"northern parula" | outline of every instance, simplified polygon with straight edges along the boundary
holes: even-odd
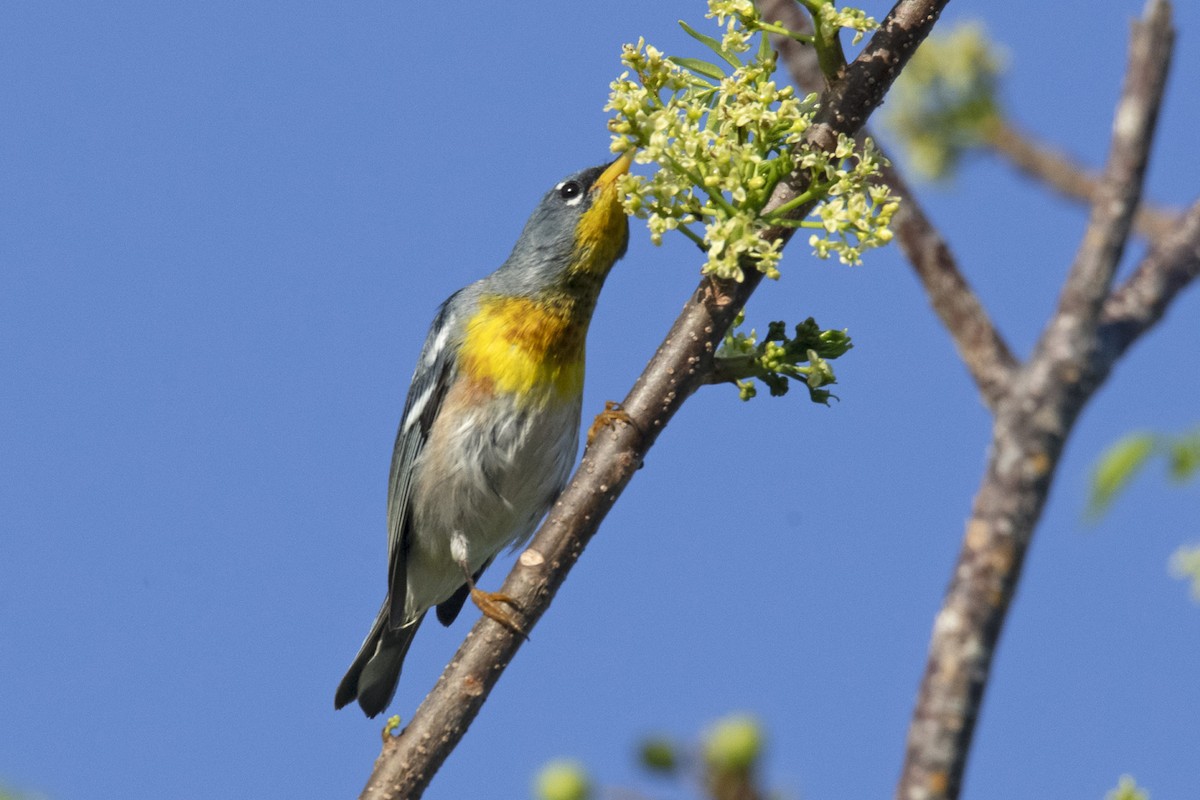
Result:
[[[443,626],[454,621],[469,594],[484,614],[519,632],[520,627],[506,606],[511,598],[478,590],[474,583],[503,547],[523,544],[563,488],[575,459],[579,436],[586,334],[603,281],[628,244],[628,222],[620,202],[616,180],[630,169],[631,154],[606,165],[583,170],[566,177],[545,195],[526,224],[510,256],[495,272],[453,294],[439,309],[424,344],[408,393],[391,462],[387,511],[389,564],[387,595],[372,628],[335,695],[336,709],[356,700],[370,718],[385,710],[393,697],[405,655],[426,612],[433,606]]]

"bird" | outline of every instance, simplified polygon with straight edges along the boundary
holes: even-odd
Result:
[[[401,417],[390,468],[387,504],[388,554],[387,594],[373,625],[335,694],[336,710],[356,701],[368,717],[374,717],[391,705],[406,654],[427,611],[433,607],[442,625],[452,624],[469,596],[484,614],[520,634],[524,632],[512,611],[518,608],[511,597],[478,589],[475,582],[503,548],[522,546],[562,490],[573,466],[579,441],[586,337],[599,292],[612,267],[627,251],[629,223],[621,202],[619,179],[630,170],[632,152],[607,164],[578,171],[562,179],[541,198],[507,259],[494,272],[454,293],[439,307],[421,350]]]

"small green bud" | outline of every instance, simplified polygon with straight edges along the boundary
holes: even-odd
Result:
[[[400,730],[402,721],[400,715],[393,715],[386,720],[385,725],[382,731],[382,738],[385,743],[394,736],[398,734]]]
[[[755,718],[747,715],[733,715],[720,720],[709,730],[704,743],[705,760],[711,769],[719,771],[747,771],[755,765],[761,755],[763,744],[763,735],[761,726]]]
[[[583,766],[579,762],[571,760],[556,760],[545,765],[537,776],[535,784],[535,797],[539,800],[588,800],[592,795],[591,783]]]
[[[1133,777],[1124,774],[1119,780],[1117,787],[1106,794],[1106,800],[1148,800],[1149,796],[1145,790],[1139,787]]]
[[[675,772],[678,766],[678,758],[675,744],[670,740],[663,737],[646,739],[641,745],[640,756],[642,764],[647,770],[658,773],[671,774]]]
[[[1193,598],[1200,603],[1200,545],[1194,546],[1181,546],[1172,554],[1169,564],[1170,574],[1174,577],[1191,581],[1191,589]]]

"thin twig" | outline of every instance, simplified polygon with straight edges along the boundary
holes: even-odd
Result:
[[[883,169],[881,178],[903,202],[892,220],[898,243],[912,266],[934,310],[951,336],[958,352],[988,408],[994,411],[1011,386],[1019,364],[961,271],[946,241],[925,214],[908,185],[893,167]]]
[[[613,427],[610,434],[599,435],[561,497],[500,590],[516,599],[523,611],[526,628],[531,630],[663,427],[701,382],[712,365],[714,352],[732,320],[761,280],[761,274],[749,269],[742,284],[704,278],[624,403],[633,424]],[[485,616],[478,622],[401,735],[386,742],[362,798],[418,798],[466,730],[523,640]],[[853,135],[879,103],[907,59],[932,28],[947,0],[900,0],[855,62],[847,66],[844,79],[830,88],[810,132],[810,144],[832,149],[840,132]],[[777,207],[805,189],[799,180],[779,184],[768,208]],[[773,238],[786,239],[793,229],[783,227],[768,232]]]
[[[1062,336],[1071,336],[1068,328],[1091,336],[1102,304],[1108,293],[1119,261],[1128,240],[1134,215],[1140,201],[1144,177],[1167,76],[1174,35],[1170,22],[1169,5],[1157,4],[1151,17],[1135,27],[1124,85],[1114,119],[1110,153],[1101,183],[1096,189],[1087,228],[1059,300],[1057,312],[1038,346],[1039,352],[1054,348]]]
[[[1151,0],[1144,21],[1134,26],[1125,85],[1117,109],[1109,161],[1088,230],[1065,285],[1057,309],[1032,358],[998,408],[985,476],[973,505],[962,547],[944,603],[935,621],[927,664],[909,731],[906,756],[896,796],[900,800],[952,800],[959,795],[975,729],[996,648],[1032,537],[1052,483],[1064,444],[1082,408],[1111,371],[1117,351],[1101,345],[1100,314],[1118,260],[1128,237],[1167,71],[1173,37],[1167,1]]]
[[[984,144],[1009,162],[1022,173],[1048,186],[1067,198],[1092,203],[1096,198],[1101,181],[1099,177],[1077,163],[1068,155],[1040,142],[1031,134],[1014,126],[998,115],[984,132]],[[1169,233],[1178,222],[1179,211],[1145,202],[1138,208],[1134,221],[1134,229],[1147,239],[1155,240]]]
[[[1125,352],[1131,344],[1161,319],[1166,309],[1179,293],[1200,275],[1200,200],[1197,200],[1178,221],[1174,230],[1157,242],[1122,286],[1115,290],[1105,302],[1101,316],[1101,344],[1108,357],[1115,359]]]

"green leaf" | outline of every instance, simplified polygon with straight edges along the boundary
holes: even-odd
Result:
[[[773,54],[773,52],[769,41],[769,37],[762,33],[759,37],[759,48],[757,57],[759,61],[766,62]]]
[[[732,54],[725,50],[720,41],[710,36],[700,33],[694,29],[683,20],[678,20],[680,26],[691,36],[708,47],[723,60],[735,69],[739,68],[744,65]]]
[[[692,72],[717,81],[721,81],[726,77],[724,72],[717,66],[709,62],[697,59],[683,57],[669,56],[668,60],[677,65]]]
[[[719,92],[713,92],[711,97],[706,100],[705,104],[709,111],[706,115],[705,130],[715,130],[718,124],[718,118],[716,114],[711,113],[716,107],[721,98]]]
[[[1171,477],[1176,480],[1181,481],[1187,480],[1200,470],[1200,431],[1195,431],[1172,440],[1169,445],[1169,466]]]
[[[1135,476],[1155,450],[1157,446],[1157,438],[1151,434],[1140,433],[1129,435],[1111,447],[1101,458],[1093,470],[1088,507],[1088,514],[1093,518],[1100,516],[1108,509],[1117,496]]]
[[[822,389],[815,389],[809,388],[810,400],[814,403],[821,404],[826,406],[830,405],[830,399],[838,399],[836,395],[833,395],[830,391]]]

